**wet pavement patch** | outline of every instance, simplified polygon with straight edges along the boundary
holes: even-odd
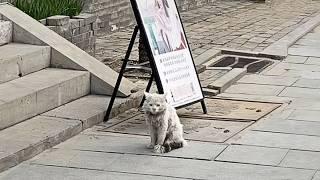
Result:
[[[246,68],[248,73],[258,73],[270,65],[274,63],[272,62],[274,61],[263,58],[244,57],[240,56],[224,55],[215,63],[210,66],[213,67],[222,67],[241,68]]]
[[[226,141],[241,131],[249,126],[254,123],[254,121],[242,122],[223,121],[207,120],[191,118],[181,118],[181,122],[184,126],[184,137],[188,140],[222,143]],[[108,128],[102,129],[98,131],[109,132],[128,134],[141,135],[148,136],[148,130],[147,126],[145,122],[144,115],[141,114]]]
[[[260,119],[268,114],[277,108],[281,106],[281,104],[273,103],[259,102],[245,101],[237,100],[233,100],[214,98],[206,98],[205,101],[208,110],[208,114],[203,114],[201,105],[198,103],[179,110],[178,109],[178,113],[180,117],[191,118],[195,118],[211,120],[237,121],[256,121]]]

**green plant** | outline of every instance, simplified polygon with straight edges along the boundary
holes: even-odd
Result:
[[[83,0],[15,0],[14,5],[21,10],[29,15],[35,19],[39,20],[50,16],[57,15],[62,15],[73,16],[78,15],[81,11],[84,5]]]

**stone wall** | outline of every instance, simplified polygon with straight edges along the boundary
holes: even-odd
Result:
[[[100,31],[106,32],[110,32],[115,31],[123,27],[126,27],[134,24],[135,21],[131,7],[130,0],[85,0],[85,6],[83,12],[86,12],[96,14],[98,17],[98,26],[100,29]],[[200,7],[209,3],[216,1],[217,0],[176,0],[179,10],[188,10],[193,8]]]
[[[77,16],[73,16],[71,20],[69,16],[61,16],[61,15],[49,17],[46,19],[40,20],[40,22],[63,37],[77,46],[81,49],[94,56],[95,52],[95,49],[96,35],[98,27],[96,21],[97,17],[95,15],[83,13]]]

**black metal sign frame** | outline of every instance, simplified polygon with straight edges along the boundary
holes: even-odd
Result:
[[[108,121],[109,118],[111,113],[112,107],[114,103],[120,84],[126,68],[127,63],[129,59],[134,43],[138,33],[139,30],[142,34],[144,45],[146,48],[147,54],[150,61],[150,64],[152,71],[151,77],[147,86],[146,91],[148,93],[150,89],[152,84],[153,79],[155,80],[158,91],[158,93],[163,94],[164,90],[161,82],[158,70],[156,66],[155,60],[147,37],[145,28],[144,28],[143,24],[138,8],[136,0],[130,0],[136,20],[138,25],[136,26],[135,26],[124,60],[123,58],[123,63],[121,68],[119,74],[114,90],[109,103],[107,111],[105,116],[104,121]],[[176,107],[177,109],[180,108],[188,106],[200,102],[203,110],[203,114],[207,114],[207,109],[204,101],[204,96],[201,88],[202,97],[203,97],[202,99],[189,103]],[[181,24],[186,42],[187,46],[189,50],[192,61],[195,70],[196,68],[193,59],[189,44],[186,36],[183,24],[181,22]],[[197,79],[200,86],[201,87],[200,81],[197,72]],[[180,19],[181,21],[181,17],[179,11],[177,10]],[[142,105],[144,100],[144,97],[143,99],[140,105]],[[175,0],[175,6],[177,7]]]

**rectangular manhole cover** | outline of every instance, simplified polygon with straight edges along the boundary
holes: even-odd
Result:
[[[221,121],[208,120],[185,118],[181,118],[181,122],[184,126],[184,137],[188,140],[202,141],[211,142],[222,143],[226,141],[244,129],[251,125],[255,121],[247,122],[243,122]],[[149,135],[147,126],[145,120],[144,116],[145,115],[141,114],[108,128],[102,129],[98,131],[108,132],[121,133],[127,134],[142,135],[146,136]]]
[[[272,64],[273,64],[273,61],[268,59],[263,58],[245,57],[240,56],[224,55],[216,62],[213,64],[209,66],[214,67],[223,67],[242,68],[246,68],[248,73],[256,73],[260,72],[267,67]]]
[[[200,103],[195,104],[179,110],[178,111],[179,116],[189,118],[194,118],[218,120],[244,121],[256,121],[260,119],[268,114],[280,106],[281,104],[274,103],[256,102],[236,100],[219,99],[211,98],[206,98],[205,103],[209,114],[203,114],[203,112]]]

